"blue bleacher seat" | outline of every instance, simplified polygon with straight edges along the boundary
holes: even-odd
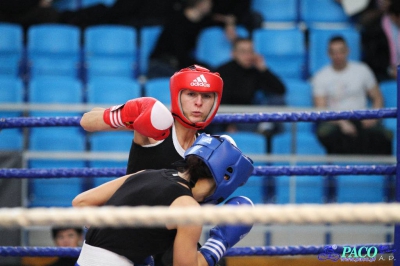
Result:
[[[158,38],[162,31],[162,26],[146,26],[141,28],[140,33],[140,45],[139,47],[140,51],[139,56],[139,60],[140,74],[145,75],[146,75],[148,68],[148,66],[149,58],[152,52],[155,47]]]
[[[331,0],[317,0],[319,1],[311,0],[300,0],[300,7],[299,5],[300,13],[300,21],[304,22],[308,27],[313,26],[318,23],[332,23],[339,24],[337,23],[345,24],[350,24],[350,19],[348,15],[346,15],[341,5],[335,1]]]
[[[325,155],[326,153],[325,149],[322,145],[318,140],[316,134],[310,131],[298,131],[296,137],[296,153],[302,155],[300,154],[315,155]]]
[[[288,107],[313,107],[313,102],[312,89],[311,84],[307,81],[299,79],[284,79],[283,81],[285,85],[286,89],[285,98],[286,96],[286,103]]]
[[[348,59],[358,61],[361,59],[361,51],[360,34],[355,28],[349,27],[344,28],[329,29],[315,28],[310,28],[309,45],[309,68],[308,70],[310,75],[314,75],[316,71],[320,70],[320,69],[331,62],[328,55],[328,44],[330,39],[335,36],[342,36],[346,41],[350,51]]]
[[[170,105],[171,103],[170,93],[169,86],[169,78],[157,78],[148,80],[147,81],[144,85],[144,96],[153,97],[157,99],[161,102],[166,105]]]
[[[315,134],[308,130],[300,130],[296,132],[296,138],[294,142],[292,132],[286,132],[273,136],[272,141],[272,154],[299,154],[318,155],[322,155],[326,154],[324,147],[320,144]]]
[[[81,0],[81,7],[84,8],[85,8],[96,5],[101,4],[108,6],[112,6],[116,1],[117,0]]]
[[[277,176],[276,179],[276,203],[280,204],[295,203],[299,204],[302,203],[323,203],[325,199],[324,198],[324,177],[320,176]],[[290,194],[293,193],[293,195]]]
[[[223,28],[219,27],[210,27],[202,30],[199,35],[195,50],[195,57],[199,62],[203,62],[212,67],[216,68],[227,62],[231,60],[232,44],[227,38]],[[249,35],[246,29],[242,27],[237,27],[237,35],[241,37],[248,37]]]
[[[4,129],[0,131],[0,151],[11,150],[15,150],[22,151],[24,146],[23,135],[23,133],[21,129]]]
[[[290,132],[294,131],[296,132],[305,131],[311,133],[315,132],[315,123],[313,122],[294,122],[290,123],[284,123],[283,128],[283,132]]]
[[[264,184],[264,180],[262,180],[266,177],[260,176],[250,176],[250,177],[246,183],[242,186],[238,187],[232,194],[232,195],[228,197],[231,198],[237,196],[245,196],[249,198],[253,201],[254,204],[263,204],[264,202],[264,187],[263,189]]]
[[[39,77],[32,80],[29,85],[28,92],[28,98],[30,103],[82,103],[83,95],[82,83],[78,79],[65,77],[62,78],[58,77]]]
[[[264,136],[260,134],[249,132],[236,132],[234,133],[220,133],[222,134],[226,134],[233,138],[237,145],[237,146],[244,154],[249,155],[253,154],[264,155],[266,154],[267,147],[266,140]],[[264,181],[265,177],[261,176],[251,176],[246,184],[238,188],[230,197],[237,196],[246,196],[250,198],[255,204],[262,204],[264,201]],[[254,163],[255,166],[260,165],[259,163]]]
[[[297,28],[286,28],[284,29],[260,29],[254,30],[253,37],[255,51],[260,54],[263,55],[268,65],[273,72],[282,78],[295,78],[300,79],[302,78],[305,65],[305,38],[303,32]]]
[[[24,87],[22,82],[23,81],[16,77],[6,76],[0,76],[0,103],[19,104],[23,103],[24,93]],[[22,111],[0,111],[0,117],[17,117],[22,115]]]
[[[359,175],[355,176],[349,175],[344,176],[337,176],[337,202],[339,203],[352,202],[350,203],[372,202],[382,202],[385,200],[384,195],[385,184],[383,176],[368,175],[369,176]]]
[[[87,76],[88,80],[95,76],[118,76],[132,78],[136,77],[137,57],[136,59],[137,47],[136,43],[137,39],[137,35],[136,31],[133,27],[118,25],[98,25],[87,27],[84,33],[85,42],[84,46],[85,56],[85,66],[87,70]]]
[[[298,0],[252,0],[252,10],[260,13],[263,17],[263,21],[268,23],[270,22],[274,22],[283,23],[281,22],[290,23],[296,23],[298,19],[298,9],[297,5]]]
[[[393,118],[385,118],[387,119],[383,119],[383,125],[389,129],[392,130],[394,134],[397,130],[397,119]]]
[[[13,76],[0,76],[0,104],[6,103],[11,104],[22,104],[23,102],[24,90],[22,81],[18,78]],[[23,134],[22,129],[4,129],[0,131],[0,150],[17,150],[22,151],[24,143],[23,140]],[[13,117],[18,117],[22,115],[22,111],[0,111],[0,118]]]
[[[131,99],[141,97],[141,89],[140,84],[136,81],[128,78],[118,77],[94,77],[87,83],[87,102],[94,104],[121,104]]]
[[[71,206],[71,202],[74,197],[82,191],[84,180],[83,178],[51,179],[42,179],[38,178],[30,180],[29,189],[30,207],[34,207],[43,206],[47,207],[52,206],[61,206],[59,207]],[[29,151],[35,151],[60,152],[83,152],[85,149],[85,136],[79,128],[71,127],[55,127],[51,128],[33,128],[30,133],[29,140]],[[60,168],[85,167],[85,162],[82,160],[57,160],[33,159],[28,162],[30,168]]]
[[[31,77],[46,75],[66,76],[73,77],[78,77],[78,73],[80,61],[80,29],[76,26],[60,24],[39,24],[31,26],[28,30],[27,53]]]
[[[266,142],[266,140],[264,136],[260,134],[251,132],[236,132],[234,133],[225,133],[228,135],[233,138],[236,143],[238,147],[243,153],[248,154],[265,154],[267,149]]]
[[[93,168],[126,168],[127,164],[126,162],[114,161],[106,160],[108,161],[101,160],[97,160],[89,163],[89,166]],[[116,177],[94,177],[92,183],[94,188],[101,185],[112,180],[116,179]]]
[[[133,138],[133,133],[129,131],[122,132],[96,132],[89,136],[90,151],[95,152],[124,152],[127,154],[126,161],[116,161],[106,160],[108,161],[100,160],[96,160],[90,161],[89,166],[96,168],[122,168],[126,167],[129,152]],[[102,184],[111,180],[115,179],[115,177],[104,177],[98,178],[98,177],[93,180],[94,186],[98,186]]]
[[[389,108],[396,108],[397,106],[397,85],[396,81],[392,80],[394,81],[384,81],[379,84],[383,98],[384,98],[384,107]],[[397,130],[397,119],[383,119],[383,125],[388,129],[392,131],[394,138],[393,136],[392,145],[392,154],[396,156],[397,146],[397,140],[396,136]]]
[[[15,77],[19,74],[19,68],[23,53],[23,30],[21,25],[9,23],[0,22],[0,75],[6,75],[10,76]]]
[[[273,154],[290,154],[294,153],[295,148],[296,148],[293,143],[292,137],[292,133],[290,132],[283,132],[285,133],[274,135],[272,138],[271,147],[272,145],[271,150]]]
[[[133,78],[134,74],[134,66],[131,60],[120,59],[110,58],[103,58],[105,57],[99,58],[94,57],[89,59],[87,63],[87,80],[89,81],[94,78],[101,77],[110,77]]]
[[[29,150],[34,151],[85,151],[85,138],[84,134],[80,128],[74,127],[51,127],[49,128],[32,128],[29,135]]]
[[[83,191],[83,186],[85,181],[84,178],[61,178],[43,179],[38,178],[29,180],[28,194],[29,196],[29,207],[72,207],[71,203],[75,196],[76,196]],[[85,166],[83,161],[46,160],[32,160],[28,163],[30,168],[81,168]]]
[[[390,81],[384,81],[379,84],[382,95],[384,99],[384,107],[388,108],[391,107],[397,107],[397,82],[394,80]]]
[[[98,132],[94,133],[89,136],[89,142],[91,151],[108,152],[108,151],[113,152],[126,152],[128,155],[133,139],[133,131],[120,131],[118,132]]]
[[[28,86],[28,99],[29,103],[44,104],[81,104],[83,100],[83,92],[82,83],[78,80],[74,78],[62,77],[51,77],[47,76],[45,77],[38,77],[33,79]],[[31,111],[30,114],[32,116],[75,116],[80,114],[77,112],[61,112],[50,111],[52,112],[44,111]]]

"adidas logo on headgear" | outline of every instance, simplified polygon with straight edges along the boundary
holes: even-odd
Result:
[[[193,80],[190,84],[192,86],[211,87],[210,86],[210,84],[208,84],[206,79],[205,78],[203,74],[200,75],[200,76]]]

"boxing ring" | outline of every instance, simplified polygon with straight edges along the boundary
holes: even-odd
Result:
[[[253,175],[267,176],[292,175],[396,175],[395,196],[396,203],[360,204],[297,204],[279,205],[273,204],[257,205],[253,207],[243,206],[233,208],[228,206],[206,206],[202,208],[190,210],[178,208],[174,211],[163,207],[146,208],[142,207],[104,207],[64,208],[0,208],[0,228],[8,229],[39,225],[80,226],[87,224],[98,226],[153,226],[167,223],[186,224],[250,223],[261,224],[336,224],[340,223],[351,224],[394,224],[394,243],[383,243],[351,245],[357,248],[365,248],[364,254],[372,247],[379,249],[380,254],[387,253],[393,254],[394,258],[400,258],[400,170],[398,172],[400,153],[400,127],[397,123],[397,140],[396,165],[368,165],[346,166],[319,165],[315,166],[256,166]],[[244,114],[219,114],[214,118],[213,123],[227,123],[290,122],[311,122],[347,119],[391,119],[400,117],[400,108],[384,108],[386,109],[330,112],[331,111],[315,112],[270,113]],[[0,169],[0,178],[24,179],[28,178],[105,177],[117,177],[125,175],[125,168],[75,168],[71,169],[61,168],[59,169]],[[259,247],[235,247],[230,249],[225,256],[263,256],[308,255],[327,255],[326,246],[263,246]],[[79,126],[80,117],[22,117],[0,119],[0,129],[30,127]],[[0,248],[0,256],[49,256],[61,256],[78,257],[81,248],[31,247],[17,247],[5,246]],[[335,252],[340,253],[347,247],[333,245]],[[395,266],[400,266],[400,259],[393,261]],[[397,88],[400,89],[400,77],[398,77]],[[399,106],[400,94],[397,92],[397,101]],[[320,259],[333,259],[329,257]]]

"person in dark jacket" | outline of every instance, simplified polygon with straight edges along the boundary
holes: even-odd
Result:
[[[189,65],[197,64],[210,68],[203,62],[199,62],[194,56],[194,52],[199,34],[204,29],[211,26],[217,26],[222,22],[228,40],[233,40],[236,36],[236,28],[233,16],[227,15],[220,15],[218,21],[213,20],[211,15],[212,5],[212,0],[186,0],[183,9],[171,15],[164,26],[153,51],[150,57],[149,68],[146,78],[168,77],[172,76],[175,72]]]
[[[255,53],[252,40],[244,38],[238,38],[233,42],[232,59],[215,70],[220,74],[224,81],[224,93],[220,104],[233,105],[251,105],[256,104],[279,105],[284,105],[285,86],[282,82],[274,73],[269,70],[265,60],[262,56]],[[223,131],[247,130],[252,131],[256,130],[257,124],[237,124],[226,127]],[[264,97],[256,97],[261,94]]]
[[[382,15],[368,21],[362,28],[361,34],[362,38],[363,60],[371,68],[379,82],[386,80],[392,80],[396,78],[397,74],[396,68],[400,61],[400,2],[392,0],[384,11]]]

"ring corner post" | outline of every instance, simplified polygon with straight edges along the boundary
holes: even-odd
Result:
[[[396,139],[397,139],[396,154],[396,203],[400,202],[400,163],[399,158],[400,160],[400,125],[399,121],[400,115],[400,92],[399,94],[400,88],[400,65],[398,65],[397,68],[397,122],[397,126]],[[394,261],[394,266],[400,266],[400,225],[399,223],[395,225],[394,240],[394,257],[398,259]]]

